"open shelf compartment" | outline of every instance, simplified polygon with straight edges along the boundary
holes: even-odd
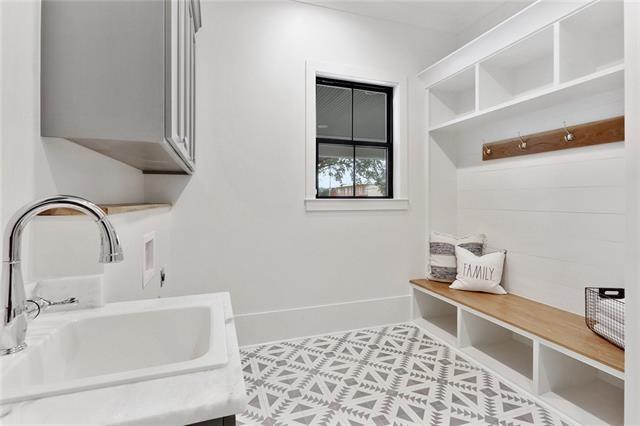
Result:
[[[532,113],[564,103],[570,103],[574,100],[616,91],[622,91],[624,86],[624,63],[611,68],[561,84],[544,89],[539,93],[527,96],[483,110],[458,120],[454,120],[429,129],[431,136],[438,137],[464,132],[473,134],[489,124]]]
[[[457,340],[457,307],[452,304],[419,290],[414,288],[413,290],[414,296],[413,301],[414,322],[427,330],[439,338],[451,344],[455,344]]]
[[[554,38],[553,27],[548,27],[481,62],[479,66],[479,106],[481,110],[509,101],[544,88],[554,85]]]
[[[540,343],[539,349],[538,366],[537,393],[548,403],[560,411],[576,420],[581,424],[603,424],[620,425],[624,424],[624,381],[620,378],[614,376],[545,345]]]
[[[468,114],[473,113],[476,109],[476,86],[475,67],[471,67],[435,85],[429,89],[429,118],[431,126],[437,125]]]
[[[508,378],[516,384],[528,391],[533,389],[533,341],[526,337],[461,308],[459,320],[459,344],[462,350],[480,362],[504,377]]]
[[[624,2],[610,1],[600,1],[583,9],[563,20],[559,24],[559,70],[561,83],[585,76],[624,63]]]

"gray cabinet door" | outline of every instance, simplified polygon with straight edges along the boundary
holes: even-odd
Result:
[[[196,41],[195,36],[197,29],[195,15],[191,22],[191,53],[190,57],[191,79],[191,103],[190,122],[191,132],[189,148],[190,156],[191,160],[195,163],[196,128],[196,92],[197,94],[196,85]]]
[[[177,150],[181,139],[179,118],[180,116],[180,100],[181,88],[179,82],[180,49],[180,4],[183,3],[179,0],[166,0],[166,18],[168,21],[166,28],[166,48],[165,53],[166,57],[165,76],[165,137]]]
[[[192,97],[191,84],[191,74],[190,69],[192,44],[191,43],[191,29],[192,25],[191,2],[185,0],[184,40],[183,38],[184,54],[184,61],[182,65],[185,94],[183,101],[184,105],[183,124],[184,128],[183,133],[183,138],[185,155],[190,156],[191,130],[191,101]]]
[[[194,14],[192,10],[192,2],[188,0],[167,0],[167,13],[169,21],[167,39],[167,73],[165,77],[167,82],[167,98],[166,137],[182,155],[192,163],[194,160],[195,92],[194,69],[195,57],[195,35]]]

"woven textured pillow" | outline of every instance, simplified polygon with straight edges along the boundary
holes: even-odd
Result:
[[[457,272],[455,250],[456,245],[462,247],[479,256],[483,254],[485,239],[485,234],[480,234],[470,235],[458,238],[447,234],[432,231],[429,244],[430,252],[429,271],[427,275],[428,279],[441,282],[452,283],[456,278]]]

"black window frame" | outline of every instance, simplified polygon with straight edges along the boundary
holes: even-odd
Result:
[[[318,137],[316,128],[315,159],[316,163],[315,171],[316,199],[393,199],[393,151],[394,147],[393,138],[393,99],[394,87],[370,84],[330,78],[320,77],[316,77],[316,91],[318,84],[330,86],[348,88],[352,89],[352,102],[351,106],[352,110],[351,124],[352,128],[351,140]],[[319,194],[319,144],[329,144],[345,146],[353,146],[353,195],[347,196],[325,196]],[[353,110],[354,106],[353,97],[353,89],[358,89],[382,93],[386,94],[386,118],[387,122],[386,131],[386,142],[381,142],[358,140],[354,138],[353,131]],[[387,194],[379,196],[357,196],[356,169],[356,147],[368,147],[385,148],[387,151]]]

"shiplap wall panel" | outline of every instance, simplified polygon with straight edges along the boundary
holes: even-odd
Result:
[[[625,216],[618,214],[588,214],[569,212],[570,213],[560,212],[553,215],[545,212],[507,211],[498,214],[492,210],[475,210],[467,209],[459,211],[458,218],[462,227],[475,226],[496,234],[512,235],[520,239],[533,235],[543,235],[543,238],[556,238],[620,243],[624,243]]]
[[[495,167],[487,166],[480,168],[463,169],[458,177],[458,186],[460,190],[497,189],[554,187],[558,188],[587,186],[602,187],[618,186],[624,178],[625,161],[622,153],[623,147],[620,143],[619,146],[593,155],[586,155],[583,151],[578,155],[573,155],[565,160],[560,160],[564,167],[559,167],[555,164],[542,164],[522,159],[526,167],[520,167],[518,163]],[[475,172],[481,170],[482,174]]]
[[[518,253],[509,253],[507,261],[507,268],[505,276],[507,290],[512,293],[579,314],[584,316],[584,286],[597,286],[610,287],[619,286],[623,279],[623,268],[611,269],[582,263],[566,262],[554,259],[544,258]]]
[[[457,169],[457,219],[458,233],[483,232],[487,234],[489,247],[508,250],[504,284],[510,292],[580,314],[584,314],[584,286],[623,286],[625,225],[624,162],[624,148],[622,144],[613,144],[593,150],[578,150],[572,154],[507,161],[497,164]]]
[[[495,212],[490,212],[493,217],[490,221],[483,221],[479,216],[473,217],[462,214],[459,216],[460,224],[459,233],[467,233],[481,230],[488,236],[487,247],[499,249],[506,249],[511,253],[516,252],[534,256],[570,262],[585,263],[606,268],[620,268],[620,259],[624,252],[624,246],[622,242],[592,239],[555,234],[552,230],[554,226],[529,227],[530,232],[507,232],[508,227],[503,225],[507,222],[506,214],[502,217]],[[547,213],[549,223],[559,219]],[[469,226],[473,223],[473,227]]]
[[[624,189],[619,187],[607,187],[563,188],[546,187],[546,188],[507,189],[487,190],[467,190],[458,192],[458,208],[463,209],[481,209],[531,211],[558,212],[603,213],[624,213]]]

